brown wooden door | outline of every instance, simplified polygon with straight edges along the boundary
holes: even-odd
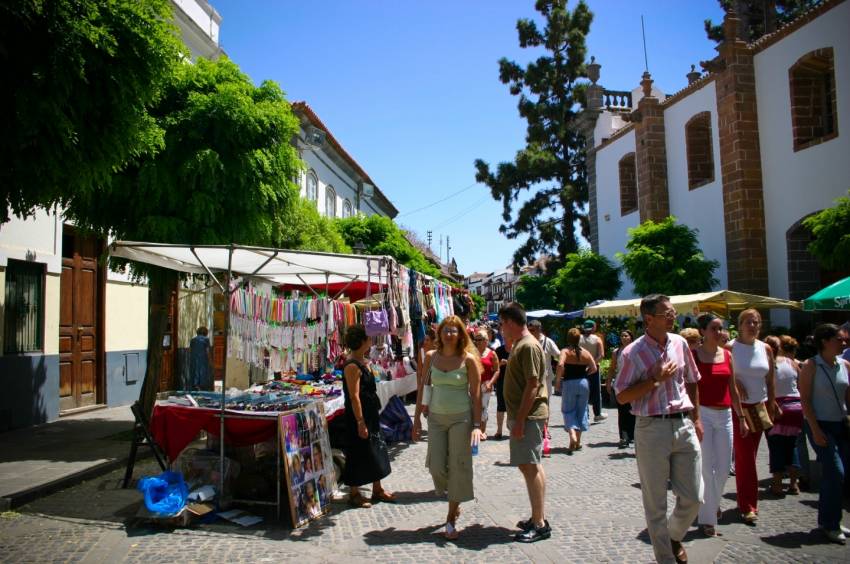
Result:
[[[178,293],[176,286],[171,293],[168,308],[166,329],[163,336],[162,349],[162,365],[160,374],[159,391],[172,391],[182,386],[177,386],[175,380],[175,370],[177,345],[178,313],[177,309]]]
[[[102,276],[97,260],[101,245],[96,239],[76,235],[71,228],[66,226],[63,236],[63,253],[60,292],[59,358],[60,366],[60,412],[98,404],[99,357],[98,351],[99,335],[99,307],[102,289]]]

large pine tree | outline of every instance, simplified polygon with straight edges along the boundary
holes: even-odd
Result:
[[[822,0],[718,0],[722,9],[726,12],[734,9],[741,22],[741,38],[748,41],[754,41],[764,35],[772,32],[818,4]],[[713,23],[711,19],[705,19],[705,29],[709,39],[720,42],[724,39],[722,25]]]
[[[580,80],[584,75],[584,61],[586,57],[585,38],[589,30],[593,15],[582,0],[571,12],[566,0],[537,0],[535,7],[546,23],[542,31],[532,19],[519,19],[517,25],[520,47],[542,49],[546,52],[523,68],[517,63],[504,58],[499,61],[500,81],[509,86],[511,94],[519,97],[518,108],[520,116],[527,121],[526,147],[517,152],[514,162],[501,162],[493,172],[489,164],[479,159],[475,161],[476,180],[488,186],[494,199],[502,201],[504,222],[499,231],[510,239],[526,236],[526,240],[513,255],[515,267],[532,262],[536,256],[546,253],[554,255],[555,267],[560,266],[566,255],[578,249],[576,226],[587,236],[589,227],[585,210],[588,198],[583,137],[577,123],[583,89]],[[518,199],[526,190],[531,196],[515,209]]]

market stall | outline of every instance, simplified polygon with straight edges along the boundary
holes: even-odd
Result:
[[[822,289],[811,296],[803,300],[803,309],[807,311],[850,311],[850,276],[832,284]]]
[[[363,321],[383,352],[373,359],[382,407],[393,397],[416,390],[416,376],[411,365],[395,352],[413,347],[421,338],[426,319],[440,320],[453,312],[450,288],[441,282],[401,266],[390,257],[290,251],[250,246],[199,246],[125,242],[112,243],[111,255],[192,274],[205,274],[222,294],[226,356],[260,368],[269,376],[269,386],[245,390],[228,390],[228,370],[223,370],[219,394],[178,394],[155,407],[150,426],[154,437],[172,462],[202,429],[220,440],[219,493],[225,494],[225,445],[255,444],[276,436],[275,444],[280,448],[283,418],[318,405],[324,422],[342,412],[341,372],[332,370],[341,356],[344,331],[349,325]],[[345,290],[366,283],[366,301],[372,299],[373,289],[381,294],[381,301],[355,308]],[[280,494],[275,504],[280,508]]]
[[[731,312],[750,308],[767,309],[776,308],[801,310],[800,302],[725,290],[693,294],[670,296],[671,303],[681,315],[697,315],[702,312],[712,312],[725,317],[729,317]],[[635,299],[606,301],[596,305],[585,307],[584,312],[584,317],[593,318],[618,317],[640,317],[640,297]]]

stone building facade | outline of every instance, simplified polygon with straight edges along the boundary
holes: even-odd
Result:
[[[724,37],[715,59],[704,63],[705,72],[690,71],[686,88],[668,97],[655,88],[649,72],[643,74],[640,87],[631,92],[605,90],[599,83],[601,65],[592,60],[588,67],[591,80],[583,124],[589,147],[591,245],[594,250],[610,258],[626,249],[627,230],[648,219],[657,220],[672,214],[682,223],[697,229],[704,255],[721,263],[716,275],[722,288],[800,300],[844,273],[822,272],[805,247],[811,236],[800,226],[803,219],[830,206],[850,189],[850,121],[850,8],[846,0],[826,0],[791,23],[750,43],[739,38],[740,21],[733,11],[724,18]],[[631,282],[625,278],[620,297],[633,297]],[[787,313],[778,313],[776,322],[790,323]]]

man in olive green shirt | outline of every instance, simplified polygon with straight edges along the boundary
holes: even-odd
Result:
[[[525,310],[518,303],[510,303],[499,310],[502,332],[513,344],[504,379],[504,397],[507,409],[510,438],[510,463],[519,467],[525,480],[530,499],[532,514],[530,519],[521,521],[516,525],[522,530],[514,538],[520,542],[533,542],[551,537],[551,528],[544,515],[545,479],[542,463],[542,448],[545,424],[548,418],[548,396],[545,381],[546,370],[544,353],[538,341],[527,329]]]

